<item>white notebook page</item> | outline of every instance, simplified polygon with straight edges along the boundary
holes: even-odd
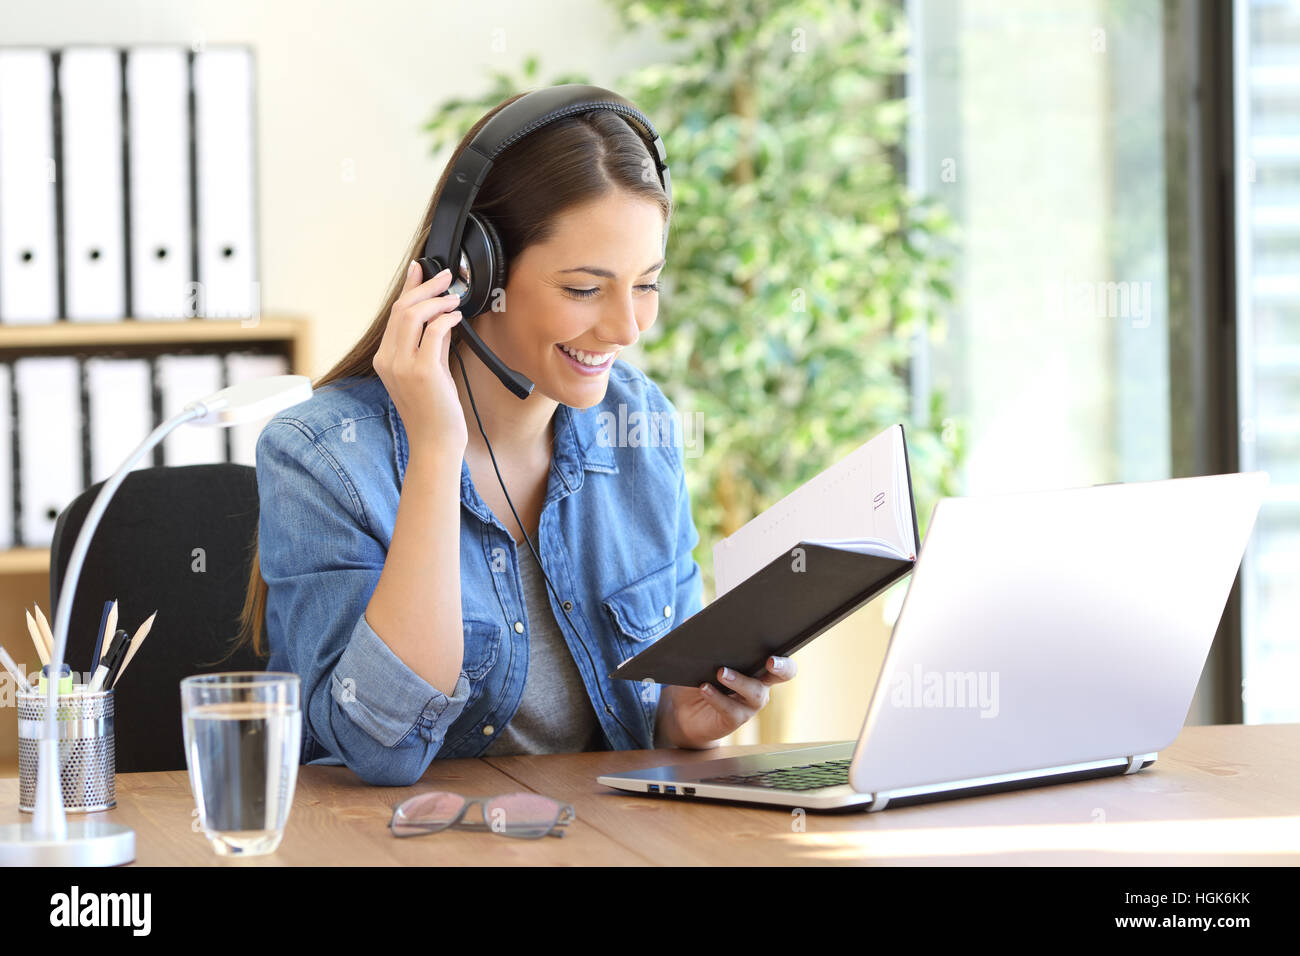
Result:
[[[802,541],[832,544],[845,549],[914,559],[916,552],[902,426],[893,425],[804,484],[714,546],[716,594],[718,598]]]

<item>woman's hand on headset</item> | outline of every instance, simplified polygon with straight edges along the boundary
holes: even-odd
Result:
[[[450,455],[458,461],[463,455],[468,439],[466,421],[448,362],[451,331],[463,316],[456,308],[458,297],[443,294],[452,281],[449,269],[421,283],[422,269],[418,263],[410,262],[402,291],[393,304],[382,340],[373,360],[373,365],[387,389],[402,419],[411,449],[426,448]]]

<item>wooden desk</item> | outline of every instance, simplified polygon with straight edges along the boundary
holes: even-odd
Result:
[[[196,813],[185,772],[123,774],[117,780],[117,808],[95,816],[131,825],[136,831],[138,865],[669,865],[873,864],[1296,865],[1300,858],[1300,724],[1189,727],[1150,769],[1134,775],[882,811],[878,814],[798,815],[784,809],[766,809],[620,794],[594,782],[600,772],[781,749],[790,745],[734,747],[704,752],[660,750],[434,761],[417,788],[368,787],[344,767],[301,767],[286,836],[275,855],[237,860],[218,858],[195,827]],[[386,830],[393,804],[415,791],[438,788],[481,796],[531,789],[574,804],[577,818],[563,839],[515,840],[481,832],[450,831],[399,841]],[[0,822],[31,819],[17,810],[17,779],[0,780]]]

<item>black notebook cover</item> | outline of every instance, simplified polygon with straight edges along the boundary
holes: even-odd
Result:
[[[724,665],[755,678],[765,673],[767,656],[789,656],[907,574],[915,564],[911,559],[874,556],[802,541],[695,614],[644,651],[620,665],[609,677],[697,687],[707,681],[722,691],[731,690],[717,681],[717,669]],[[794,553],[796,547],[804,550],[801,562]]]
[[[717,669],[724,665],[754,678],[765,674],[768,656],[789,656],[911,572],[915,559],[882,557],[801,541],[638,654],[624,662],[607,676],[638,681],[648,678],[658,683],[697,687],[707,681],[726,694],[732,691],[717,681]],[[907,499],[910,506],[913,541],[919,551],[920,539],[905,433],[902,448]],[[802,564],[796,561],[795,548],[805,549]]]

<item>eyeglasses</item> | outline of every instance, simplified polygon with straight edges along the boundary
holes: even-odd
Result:
[[[434,791],[413,796],[395,806],[390,828],[395,837],[409,837],[438,832],[453,827],[472,830],[486,830],[506,836],[529,839],[547,836],[564,837],[564,828],[576,819],[574,808],[545,796],[527,793],[517,793],[492,797],[466,797],[455,793]],[[484,822],[466,821],[462,819],[470,805],[480,805]]]

